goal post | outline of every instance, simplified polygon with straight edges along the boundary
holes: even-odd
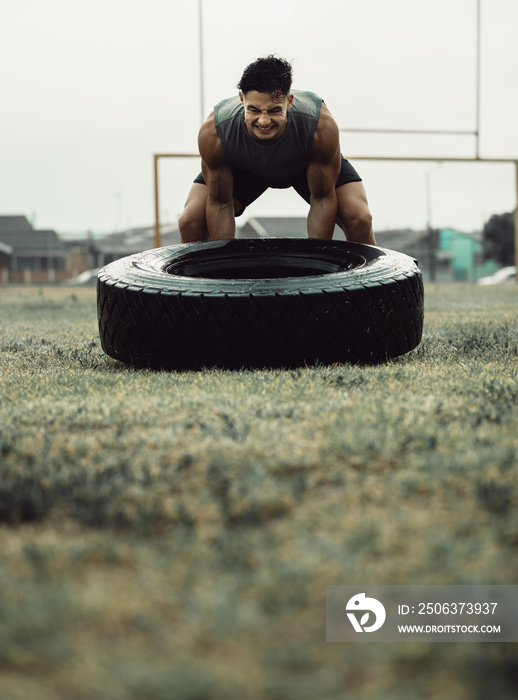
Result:
[[[340,132],[429,135],[472,136],[475,140],[474,156],[465,158],[445,157],[433,157],[359,156],[347,155],[349,160],[393,161],[460,162],[515,163],[515,170],[516,190],[514,220],[515,256],[515,262],[517,269],[517,283],[518,281],[518,158],[480,158],[481,110],[482,97],[481,88],[481,70],[482,66],[481,57],[482,20],[481,9],[482,0],[474,0],[475,12],[475,101],[474,130],[446,130],[438,129],[432,130],[410,129],[370,129],[340,128]],[[159,153],[154,155],[154,189],[155,211],[155,247],[160,247],[161,243],[159,198],[159,172],[158,161],[163,158],[182,158],[201,157],[196,153]],[[200,124],[205,119],[204,98],[204,81],[203,68],[204,64],[203,45],[203,13],[202,0],[198,0],[199,36],[200,98]]]

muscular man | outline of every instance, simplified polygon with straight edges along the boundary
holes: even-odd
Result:
[[[335,223],[342,228],[348,240],[375,245],[371,217],[363,184],[358,174],[340,152],[339,129],[324,101],[312,92],[291,91],[292,73],[291,65],[282,59],[270,56],[257,60],[246,68],[238,85],[239,95],[220,102],[201,127],[198,140],[203,172],[194,181],[179,221],[182,242],[188,242],[226,239],[235,237],[235,218],[268,188],[293,188],[310,204],[307,222],[308,237],[331,240]]]

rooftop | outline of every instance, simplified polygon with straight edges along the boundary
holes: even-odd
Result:
[[[0,243],[4,252],[20,256],[30,252],[31,255],[37,255],[46,256],[53,253],[65,253],[65,247],[54,230],[34,230],[25,216],[16,215],[14,216],[0,216]]]

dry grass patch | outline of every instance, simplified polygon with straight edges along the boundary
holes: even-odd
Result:
[[[299,700],[455,698],[461,700],[517,696],[514,644],[325,645],[325,586],[335,584],[512,584],[517,576],[518,517],[517,452],[518,357],[517,290],[514,286],[488,288],[460,285],[426,288],[425,336],[419,349],[377,368],[341,365],[287,371],[168,373],[132,370],[103,355],[97,337],[94,289],[3,287],[0,297],[0,585],[0,698],[180,700],[240,699]]]

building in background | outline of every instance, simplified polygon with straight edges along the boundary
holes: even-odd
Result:
[[[67,279],[70,275],[68,268],[68,251],[54,230],[35,230],[24,215],[18,216],[0,216],[0,280],[4,283],[15,282],[32,283],[58,282]]]
[[[499,267],[495,261],[482,262],[482,242],[480,233],[470,234],[448,229],[435,229],[421,230],[403,229],[374,232],[378,246],[398,251],[413,257],[417,260],[425,279],[444,282],[451,281],[474,281],[493,272]],[[238,232],[238,237],[272,236],[303,237],[307,235],[307,221],[305,217],[256,217],[248,220]],[[345,234],[336,226],[335,238],[343,240]]]
[[[25,216],[0,216],[0,283],[51,283],[77,279],[95,282],[97,270],[114,260],[154,248],[154,226],[134,228],[100,237],[89,234],[74,240],[60,238],[55,231],[40,231],[33,228]],[[492,261],[483,262],[481,234],[468,234],[449,229],[418,230],[375,231],[378,246],[402,252],[415,258],[418,262],[425,279],[439,282],[456,281],[473,281],[493,273],[500,265]],[[237,229],[237,238],[272,237],[305,238],[307,234],[307,217],[252,217]],[[181,244],[177,223],[161,226],[161,246]],[[336,240],[344,240],[344,233],[336,226],[335,235]]]

